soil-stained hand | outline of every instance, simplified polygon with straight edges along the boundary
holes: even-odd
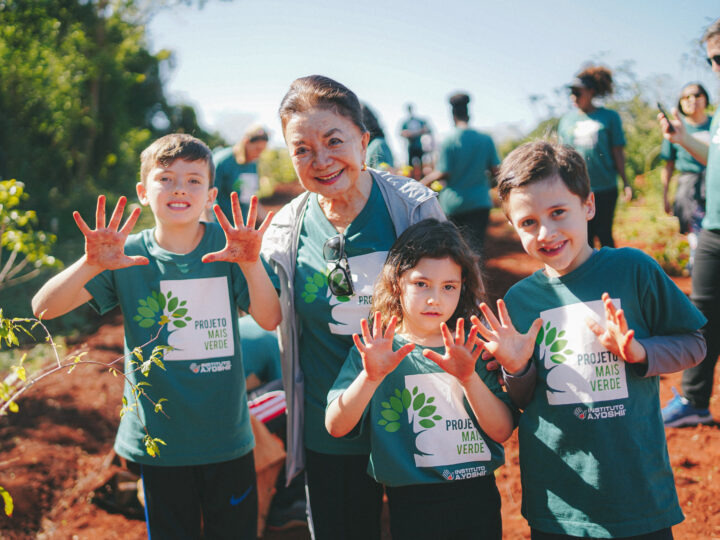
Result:
[[[634,330],[629,329],[622,309],[616,309],[609,294],[605,292],[601,297],[605,308],[606,327],[604,328],[596,321],[591,318],[586,319],[587,325],[596,335],[602,345],[615,355],[630,363],[643,363],[647,361],[647,354],[644,348],[634,337]]]
[[[476,327],[481,337],[485,339],[484,348],[494,357],[494,361],[498,363],[509,373],[516,373],[525,368],[531,358],[534,348],[537,335],[542,325],[542,319],[538,318],[533,323],[527,333],[523,334],[517,331],[511,321],[506,305],[502,299],[497,299],[499,321],[486,303],[481,303],[480,308],[490,327],[486,327],[478,317],[472,315],[471,320]],[[497,369],[497,365],[488,364],[488,369]]]
[[[392,317],[383,335],[380,312],[375,312],[372,335],[366,318],[361,320],[362,341],[358,334],[353,334],[353,340],[361,355],[363,366],[369,380],[375,382],[380,381],[397,367],[404,357],[414,349],[415,344],[406,344],[396,351],[393,351],[392,347],[397,318]]]
[[[263,236],[273,217],[273,211],[269,212],[260,227],[256,231],[255,227],[257,216],[257,196],[251,198],[246,224],[243,225],[243,218],[237,193],[233,192],[231,196],[232,209],[234,225],[230,223],[218,205],[214,205],[213,209],[220,225],[225,232],[226,244],[223,250],[207,254],[202,257],[202,262],[207,263],[219,261],[224,261],[242,264],[254,263],[258,261]]]
[[[477,361],[483,348],[483,342],[477,339],[477,326],[472,326],[466,340],[464,330],[464,319],[460,318],[456,324],[456,329],[454,338],[447,325],[443,321],[441,328],[446,353],[442,355],[426,348],[423,352],[424,356],[434,362],[446,372],[456,377],[461,384],[466,383],[474,374]]]
[[[77,211],[73,212],[74,219],[85,238],[85,251],[87,263],[92,266],[96,266],[108,270],[114,270],[136,265],[145,265],[149,264],[148,258],[141,256],[127,256],[124,252],[125,241],[132,230],[141,212],[139,207],[134,209],[120,230],[119,228],[126,203],[126,197],[120,197],[111,217],[109,224],[106,227],[106,199],[104,195],[98,195],[96,211],[96,229],[92,230]]]

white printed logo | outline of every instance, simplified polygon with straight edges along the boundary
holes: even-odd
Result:
[[[573,304],[545,311],[540,314],[544,323],[537,339],[541,363],[547,370],[547,398],[550,405],[599,402],[627,398],[628,394],[624,362],[604,348],[599,342],[596,335],[589,329],[585,321],[589,316],[604,327],[605,323],[603,302],[599,300],[590,302]],[[613,299],[613,303],[620,309],[621,304],[619,299]]]

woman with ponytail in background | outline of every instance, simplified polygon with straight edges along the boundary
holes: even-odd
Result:
[[[595,200],[595,217],[588,222],[588,238],[590,245],[594,248],[596,236],[602,246],[615,247],[612,235],[612,226],[618,194],[617,175],[621,177],[624,187],[624,199],[629,202],[632,197],[632,190],[625,173],[625,157],[624,152],[625,140],[620,117],[617,112],[595,104],[594,100],[611,94],[613,89],[612,72],[603,66],[590,66],[583,70],[569,85],[571,98],[576,110],[570,111],[561,118],[558,129],[560,142],[571,146],[582,155],[586,163]]]

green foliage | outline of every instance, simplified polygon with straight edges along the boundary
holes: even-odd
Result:
[[[543,345],[552,353],[550,358],[553,363],[562,364],[567,360],[567,356],[572,355],[573,351],[569,349],[563,350],[567,345],[567,339],[563,339],[565,334],[564,330],[558,333],[556,327],[552,327],[549,321],[545,326],[541,328],[536,338],[536,345]]]
[[[2,497],[4,504],[4,511],[8,517],[12,516],[14,508],[13,500],[11,496],[6,489],[0,486],[0,495]]]
[[[169,105],[164,95],[161,71],[171,58],[170,51],[149,52],[139,0],[104,0],[94,1],[70,0],[6,0],[0,3],[0,140],[4,141],[0,158],[0,176],[21,178],[30,185],[47,186],[33,194],[29,205],[36,210],[42,227],[65,234],[75,230],[70,211],[92,212],[97,192],[107,193],[112,204],[119,194],[133,193],[139,165],[139,152],[156,137],[171,131],[186,131],[214,143],[217,138],[200,129],[193,109],[186,105]]]
[[[405,410],[411,410],[422,419],[418,422],[420,426],[427,429],[434,427],[436,422],[442,419],[442,416],[434,414],[437,408],[433,403],[434,397],[427,398],[424,393],[419,393],[417,387],[414,387],[412,393],[407,388],[401,389],[395,389],[394,394],[389,397],[387,401],[381,402],[381,419],[377,422],[388,432],[397,432],[401,427],[400,421]]]
[[[23,283],[33,278],[45,267],[60,267],[60,262],[50,255],[50,249],[55,240],[55,236],[32,228],[37,222],[35,211],[30,210],[23,211],[19,209],[22,202],[28,198],[28,194],[24,191],[24,184],[15,180],[0,181],[0,290]]]
[[[261,178],[261,187],[259,197],[271,195],[275,185],[285,183],[291,183],[295,182],[297,178],[290,158],[286,149],[268,149],[262,153],[258,163],[258,173]]]

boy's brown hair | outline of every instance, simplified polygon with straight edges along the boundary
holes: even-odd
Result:
[[[210,189],[214,184],[215,168],[209,147],[202,141],[190,135],[182,133],[172,133],[159,138],[147,147],[141,154],[140,180],[144,185],[150,172],[158,164],[164,167],[169,166],[178,159],[182,159],[186,161],[205,161],[209,167],[208,176]]]
[[[501,201],[503,210],[507,216],[507,201],[512,190],[520,187],[550,178],[559,177],[571,193],[576,194],[582,201],[586,201],[591,192],[589,179],[585,162],[582,156],[571,147],[547,141],[542,140],[523,144],[511,152],[503,161],[498,174],[498,195]]]

